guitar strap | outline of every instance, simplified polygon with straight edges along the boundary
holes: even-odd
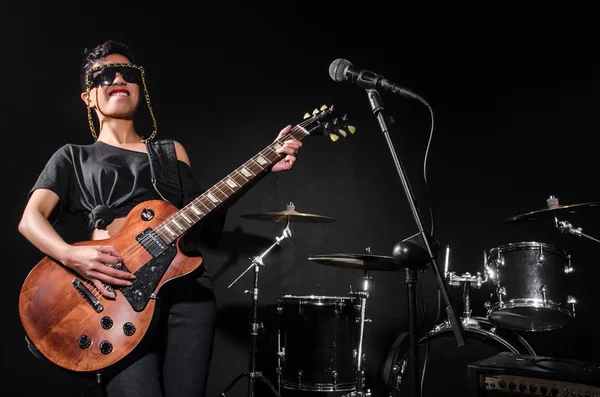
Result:
[[[175,148],[173,140],[167,139],[148,142],[146,144],[152,176],[152,183],[155,189],[164,200],[169,202],[179,208],[181,207],[183,199]]]

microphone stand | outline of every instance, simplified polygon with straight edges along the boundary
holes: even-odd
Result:
[[[446,305],[446,312],[458,346],[462,347],[465,343],[464,330],[460,321],[456,318],[448,292],[444,277],[441,277],[439,269],[435,259],[437,255],[437,248],[435,253],[428,235],[423,226],[423,222],[417,206],[416,201],[403,166],[396,153],[389,135],[385,117],[383,113],[384,108],[378,90],[366,88],[370,105],[388,145],[399,175],[415,220],[420,232],[394,245],[393,256],[394,262],[406,268],[406,282],[408,286],[408,297],[410,332],[411,357],[413,364],[413,370],[414,396],[418,397],[420,389],[419,364],[417,329],[417,301],[416,296],[417,270],[425,268],[427,263],[432,262],[432,266],[442,296]]]

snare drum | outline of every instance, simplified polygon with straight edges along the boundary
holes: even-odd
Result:
[[[487,282],[491,287],[490,300],[486,305],[488,318],[494,324],[518,331],[545,331],[559,328],[569,323],[575,314],[575,299],[567,294],[568,274],[573,271],[570,262],[570,256],[564,251],[551,245],[539,242],[518,242],[504,245],[491,249],[486,264],[486,270],[492,283]]]
[[[283,359],[279,370],[282,387],[289,389],[315,391],[350,391],[356,389],[355,367],[353,359],[357,328],[357,309],[353,303],[353,299],[348,297],[310,296],[296,296],[286,295],[279,299],[277,310],[279,317],[279,351]]]

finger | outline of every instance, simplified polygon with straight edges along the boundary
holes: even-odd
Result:
[[[283,154],[294,155],[299,151],[301,145],[287,144],[288,145],[284,145],[276,151],[280,154],[285,153]]]
[[[99,252],[93,259],[101,263],[106,264],[116,265],[117,264],[122,263],[122,258],[120,257],[115,256]]]
[[[125,287],[133,285],[130,281],[110,276],[110,275],[96,271],[89,272],[90,279],[97,279],[103,283],[112,285],[117,286],[121,286]]]
[[[114,291],[111,292],[104,287],[103,283],[98,280],[93,279],[95,280],[91,280],[94,285],[102,295],[103,296],[109,299],[115,299],[116,297],[116,292]]]
[[[285,127],[279,132],[277,139],[279,139],[291,131],[291,125],[289,125]]]
[[[116,278],[123,279],[134,279],[137,277],[133,274],[125,271],[119,270],[111,266],[104,264],[99,264],[91,269],[91,270],[111,276]]]
[[[107,254],[117,257],[121,258],[121,256],[119,252],[117,251],[115,247],[111,246],[100,246],[96,247],[96,249],[101,252]]]

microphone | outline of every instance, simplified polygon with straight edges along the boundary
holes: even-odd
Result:
[[[329,75],[334,81],[339,82],[349,81],[355,83],[361,87],[367,89],[384,89],[396,94],[421,101],[427,105],[426,101],[414,92],[402,87],[378,74],[365,69],[359,69],[346,59],[338,58],[332,62],[329,68]]]

